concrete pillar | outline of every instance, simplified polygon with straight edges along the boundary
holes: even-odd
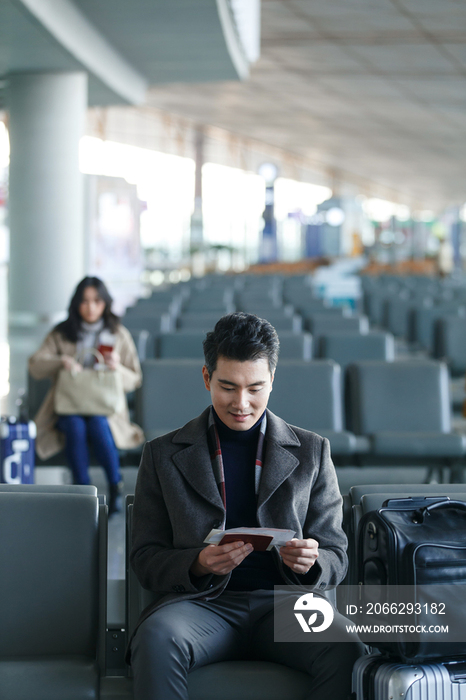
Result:
[[[79,167],[79,140],[84,132],[87,103],[87,75],[83,73],[47,73],[10,75],[8,104],[9,112],[10,154],[9,207],[10,241],[9,309],[11,325],[28,325],[40,322],[53,322],[67,308],[73,288],[84,275],[83,185]]]
[[[191,250],[202,249],[203,245],[203,223],[202,200],[202,168],[204,164],[204,133],[202,128],[198,128],[195,133],[195,189],[194,210],[191,219],[191,223],[190,240]]]

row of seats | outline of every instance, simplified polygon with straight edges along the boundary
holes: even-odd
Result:
[[[463,277],[459,280],[436,280],[429,278],[416,277],[408,278],[388,276],[375,279],[370,277],[363,278],[363,308],[371,323],[375,326],[386,330],[416,346],[434,358],[445,359],[453,376],[463,375],[466,371],[466,356],[464,349],[466,338],[466,286]]]
[[[296,333],[307,331],[319,336],[328,331],[341,330],[367,332],[369,328],[369,322],[367,317],[363,315],[350,314],[342,307],[329,307],[319,304],[319,306],[303,315],[292,310],[290,311],[256,305],[251,305],[251,313],[266,319],[275,327],[278,333],[282,331]],[[122,319],[123,324],[130,330],[146,330],[155,335],[179,330],[186,331],[200,330],[206,332],[212,329],[220,317],[228,313],[232,310],[244,310],[242,309],[230,309],[223,307],[213,310],[182,313],[176,320],[148,306],[144,306],[136,311],[128,311]]]
[[[0,580],[0,695],[3,700],[48,700],[62,698],[69,700],[97,700],[100,696],[101,677],[105,675],[106,590],[107,578],[107,507],[99,502],[96,487],[53,487],[0,485],[0,558],[2,569]]]
[[[353,330],[338,329],[338,324],[324,322],[316,327],[316,334],[279,331],[280,349],[280,360],[309,360],[316,357],[333,359],[343,366],[358,359],[380,359],[393,360],[395,356],[395,344],[393,335],[384,331],[370,331],[361,333],[357,327]],[[203,359],[203,343],[205,332],[196,330],[185,332],[181,331],[159,334],[154,338],[146,331],[133,331],[132,334],[141,360],[158,358],[165,359]],[[343,321],[357,320],[352,318]]]
[[[105,650],[106,625],[107,507],[99,500],[95,487],[63,486],[0,485],[0,555],[3,567],[0,579],[0,616],[2,620],[2,634],[0,638],[0,672],[2,700],[47,700],[62,698],[69,700],[129,700],[132,696],[132,683],[130,677],[108,677]],[[303,700],[309,695],[309,678],[303,674],[276,664],[246,660],[217,663],[194,671],[188,677],[189,700],[235,700],[239,697],[257,700]],[[343,525],[349,540],[349,569],[344,584],[357,585],[357,557],[358,523],[365,512],[378,508],[390,497],[443,496],[466,500],[466,493],[445,485],[378,485],[352,487],[343,500]],[[126,507],[126,563],[125,638],[129,639],[141,611],[151,602],[152,594],[140,586],[129,564],[129,543],[131,539],[133,496],[128,496]],[[342,611],[351,600],[351,589],[341,584],[336,591],[336,602]]]
[[[3,624],[0,639],[0,693],[2,700],[129,700],[132,696],[131,678],[107,675],[106,644],[107,530],[107,506],[101,503],[93,486],[0,485],[0,558],[2,562],[2,575],[0,579],[0,618]],[[258,700],[304,700],[309,684],[307,676],[277,664],[249,661],[231,661],[207,666],[190,673],[188,687],[190,700],[236,700],[240,697]],[[125,640],[129,637],[143,608],[151,598],[151,594],[140,586],[129,565],[127,556],[127,586]],[[132,496],[128,500],[127,539],[131,539]]]
[[[338,358],[338,353],[331,352],[332,342],[341,349],[340,364],[330,359],[302,360],[280,360],[269,404],[270,409],[291,423],[322,434],[329,438],[336,464],[430,464],[441,467],[441,461],[448,461],[453,479],[462,479],[462,462],[465,452],[466,437],[452,431],[450,380],[446,364],[431,360],[387,361],[393,359],[353,361],[363,356],[360,341],[379,336],[361,336],[357,335],[325,338],[330,353]],[[153,359],[142,362],[144,380],[135,397],[134,418],[149,439],[178,428],[209,405],[210,397],[203,384],[199,359]],[[47,387],[30,379],[30,400],[38,403]],[[123,462],[138,464],[139,453],[124,456]],[[382,334],[382,348],[393,347]]]
[[[268,407],[288,422],[319,433],[329,438],[336,464],[429,464],[438,467],[450,465],[452,478],[460,479],[466,450],[466,436],[453,432],[448,369],[444,363],[431,360],[409,360],[392,362],[372,360],[356,362],[347,367],[344,395],[341,366],[331,360],[315,360],[308,362],[290,360],[279,362]],[[202,411],[211,402],[204,386],[198,360],[148,360],[143,363],[144,383],[136,398],[136,418],[149,439],[175,429]]]
[[[330,315],[345,319],[340,328],[348,330],[368,328],[367,318],[354,314],[350,302],[343,307],[334,307],[315,295],[308,276],[287,279],[276,276],[256,278],[244,276],[231,277],[213,277],[194,282],[190,285],[176,286],[172,289],[154,293],[148,298],[138,300],[136,304],[128,309],[123,320],[127,327],[138,330],[143,328],[155,334],[177,330],[210,330],[220,316],[235,310],[256,314],[267,319],[280,331],[300,332],[304,330],[316,334],[316,324],[321,323],[320,316]]]

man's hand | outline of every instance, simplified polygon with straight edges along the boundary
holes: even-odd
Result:
[[[306,574],[314,564],[319,555],[318,550],[319,545],[317,541],[311,538],[300,540],[294,538],[287,542],[286,545],[280,548],[280,554],[284,563],[297,574]]]
[[[228,574],[242,562],[253,550],[253,545],[241,542],[235,542],[223,545],[209,545],[202,550],[192,565],[190,571],[196,576],[201,576],[209,574],[224,575]]]

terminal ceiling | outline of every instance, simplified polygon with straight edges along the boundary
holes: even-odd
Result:
[[[178,115],[195,123],[215,126],[247,139],[276,147],[328,174],[335,181],[350,182],[366,190],[391,192],[401,202],[438,210],[446,205],[466,202],[466,2],[461,0],[261,0],[261,56],[245,81],[234,80],[235,72],[221,41],[215,0],[74,0],[74,5],[101,39],[103,55],[109,47],[122,60],[119,75],[127,77],[128,98],[120,98],[107,82],[42,26],[34,11],[36,7],[74,6],[70,0],[0,0],[0,72],[6,86],[9,73],[17,71],[89,69],[89,104],[135,103],[130,91],[141,90],[142,103]],[[0,105],[7,106],[6,94],[0,90]],[[98,41],[90,47],[95,52]]]
[[[334,173],[336,177],[363,185],[379,185],[392,191],[395,198],[434,209],[466,200],[466,2],[461,0],[269,0],[261,0],[261,59],[251,67],[250,80],[240,83],[158,86],[151,87],[148,99],[154,106],[282,148]]]

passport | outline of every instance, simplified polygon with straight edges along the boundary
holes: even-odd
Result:
[[[222,545],[233,542],[241,541],[245,544],[249,543],[253,546],[255,551],[266,551],[273,540],[272,536],[253,534],[226,533],[222,538],[218,545]]]
[[[269,528],[251,528],[242,527],[225,530],[213,529],[203,541],[208,544],[222,545],[232,542],[240,541],[252,544],[255,551],[266,551],[270,550],[275,546],[283,546],[288,541],[294,537],[295,531],[285,529]]]

